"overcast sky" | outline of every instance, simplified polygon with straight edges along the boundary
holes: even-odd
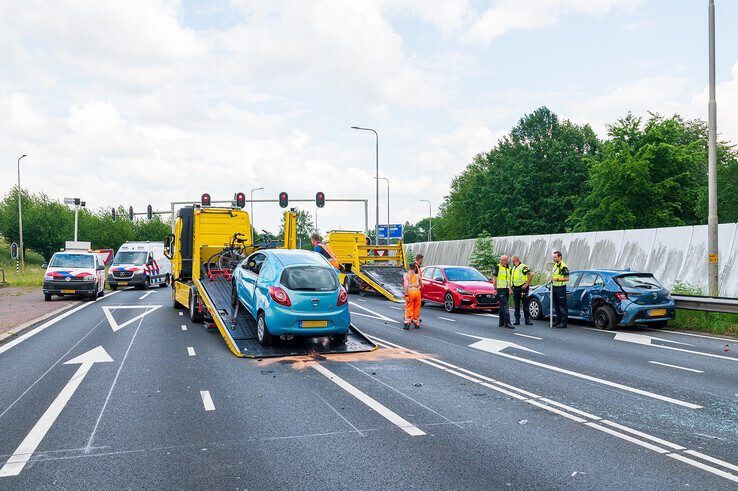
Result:
[[[0,193],[5,194],[16,181],[16,157],[28,153],[21,165],[22,187],[56,197],[80,196],[93,208],[123,204],[142,212],[149,202],[157,209],[167,209],[171,201],[195,199],[207,191],[216,199],[230,199],[234,192],[264,187],[255,197],[275,198],[282,189],[294,198],[312,198],[319,189],[329,198],[369,198],[371,227],[374,221],[374,135],[349,129],[353,125],[375,127],[380,133],[380,173],[391,180],[391,222],[415,221],[427,215],[427,205],[417,200],[432,199],[435,213],[452,180],[478,152],[487,150],[525,114],[544,104],[574,122],[588,122],[603,136],[606,124],[630,111],[642,115],[649,111],[707,118],[707,0],[551,0],[205,1],[1,1],[0,6]],[[738,1],[717,0],[718,129],[722,138],[738,143]],[[329,205],[319,213],[319,229],[362,229],[364,212],[360,205]],[[280,213],[276,205],[256,205],[256,228],[276,229]],[[380,222],[386,221],[386,187],[382,181]]]

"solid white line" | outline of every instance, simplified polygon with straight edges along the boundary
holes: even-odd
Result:
[[[385,418],[400,428],[411,436],[421,436],[427,434],[388,408],[355,387],[321,365],[313,363],[310,366],[317,371]]]
[[[732,470],[738,471],[738,466],[707,455],[701,453],[693,450],[686,450],[685,454],[686,453],[718,465],[720,465]]]
[[[399,307],[394,306],[390,306],[391,310],[392,309],[401,311],[405,309],[403,309]]]
[[[729,473],[715,468],[694,460],[688,458],[681,454],[676,453],[672,453],[667,456],[675,459],[719,476],[725,478],[734,482],[738,482],[738,476]]]
[[[195,351],[194,347],[187,347],[187,349],[189,356],[195,356]]]
[[[446,318],[448,317],[443,317],[439,316],[438,319],[452,322],[456,322],[456,320],[454,319]]]
[[[213,402],[209,391],[205,390],[204,391],[200,391],[200,395],[203,403],[204,409],[207,411],[211,411],[215,410],[215,407]]]
[[[86,302],[74,308],[64,312],[58,316],[48,321],[26,333],[15,339],[0,346],[0,354],[19,344],[29,338],[39,333],[59,321],[86,307],[92,305],[97,302]],[[109,297],[119,292],[111,292],[107,296]]]
[[[365,314],[358,312],[352,312],[351,315],[359,316],[376,320],[387,321],[388,321],[387,319],[383,319],[374,315]],[[399,323],[400,322],[396,321],[390,319],[391,322]]]
[[[376,317],[382,320],[388,321],[390,322],[399,323],[399,322],[375,311],[368,308],[362,306],[350,301],[349,304],[372,314]]]
[[[661,454],[666,454],[670,452],[662,448],[643,441],[630,436],[619,432],[607,427],[599,425],[600,424],[592,422],[583,423],[587,426],[604,432],[630,442],[651,450]]]
[[[538,340],[542,340],[543,338],[538,337],[521,333],[511,333],[514,335],[529,338]]]
[[[685,447],[681,446],[659,438],[643,432],[621,425],[612,421],[606,420],[601,420],[602,423],[639,436],[676,450],[685,450]]]
[[[700,370],[689,368],[683,367],[655,361],[648,361],[648,363],[677,369],[698,373],[703,373],[705,372]]]
[[[32,456],[38,446],[69,401],[93,365],[93,363],[82,363],[75,373],[59,394],[54,400],[24,439],[16,450],[9,458],[0,471],[0,477],[17,476],[23,469]]]
[[[148,296],[154,293],[154,291],[150,291],[143,294],[143,295],[139,297],[139,300],[143,300],[144,299]]]
[[[665,332],[672,333],[680,335],[696,337],[711,339],[721,341],[735,341],[734,339],[725,337],[713,336],[701,334],[690,333],[670,330],[664,330],[660,329],[658,330],[651,330],[654,332]]]
[[[701,352],[700,351],[690,350],[668,346],[660,345],[650,345],[659,348],[682,352],[694,354],[716,358],[728,360],[738,362],[738,358],[719,355]]]
[[[187,326],[183,324],[182,326],[181,324],[181,328],[184,332],[185,331],[187,330]]]
[[[548,404],[554,405],[566,410],[580,415],[586,418],[597,421],[603,419],[592,414],[567,405],[541,396],[540,400],[545,402]]]
[[[494,317],[496,318],[500,316],[498,314],[484,313],[474,313],[473,315],[489,317]]]
[[[572,415],[566,412],[556,408],[547,405],[537,401],[533,399],[529,399],[525,402],[540,408],[567,418],[574,421],[578,423],[585,423],[586,420],[577,416]]]

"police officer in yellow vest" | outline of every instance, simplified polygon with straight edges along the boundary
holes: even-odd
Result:
[[[514,325],[520,325],[520,311],[522,302],[525,325],[533,325],[530,319],[530,315],[528,309],[529,300],[528,295],[529,286],[533,278],[533,272],[529,269],[527,265],[521,262],[518,256],[512,256],[512,262],[513,266],[512,271],[513,296],[515,307],[514,315],[515,319]]]
[[[512,269],[509,263],[509,259],[507,255],[502,255],[499,260],[499,264],[493,277],[493,283],[495,290],[499,298],[499,327],[514,329],[510,322],[509,305],[509,296],[512,291]]]
[[[567,328],[568,315],[567,292],[566,286],[569,280],[569,270],[566,264],[562,259],[562,255],[560,251],[553,252],[553,259],[554,263],[552,272],[553,308],[554,322],[553,327],[558,328]]]

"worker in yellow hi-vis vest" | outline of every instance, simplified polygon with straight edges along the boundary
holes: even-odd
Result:
[[[569,270],[566,264],[562,259],[562,255],[560,251],[553,252],[553,259],[554,263],[551,276],[552,282],[552,289],[553,309],[552,316],[554,316],[554,322],[553,327],[558,328],[567,328],[568,318],[567,285],[569,278]]]
[[[509,302],[509,297],[512,291],[512,268],[509,262],[509,257],[503,254],[500,258],[499,263],[493,276],[493,285],[495,289],[494,293],[498,294],[499,300],[499,327],[514,329],[514,326],[510,323]]]

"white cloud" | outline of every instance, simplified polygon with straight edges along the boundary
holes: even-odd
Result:
[[[478,18],[471,27],[467,36],[469,41],[486,44],[512,30],[546,27],[556,24],[564,16],[577,13],[592,15],[601,15],[613,9],[633,9],[641,0],[498,0]]]

